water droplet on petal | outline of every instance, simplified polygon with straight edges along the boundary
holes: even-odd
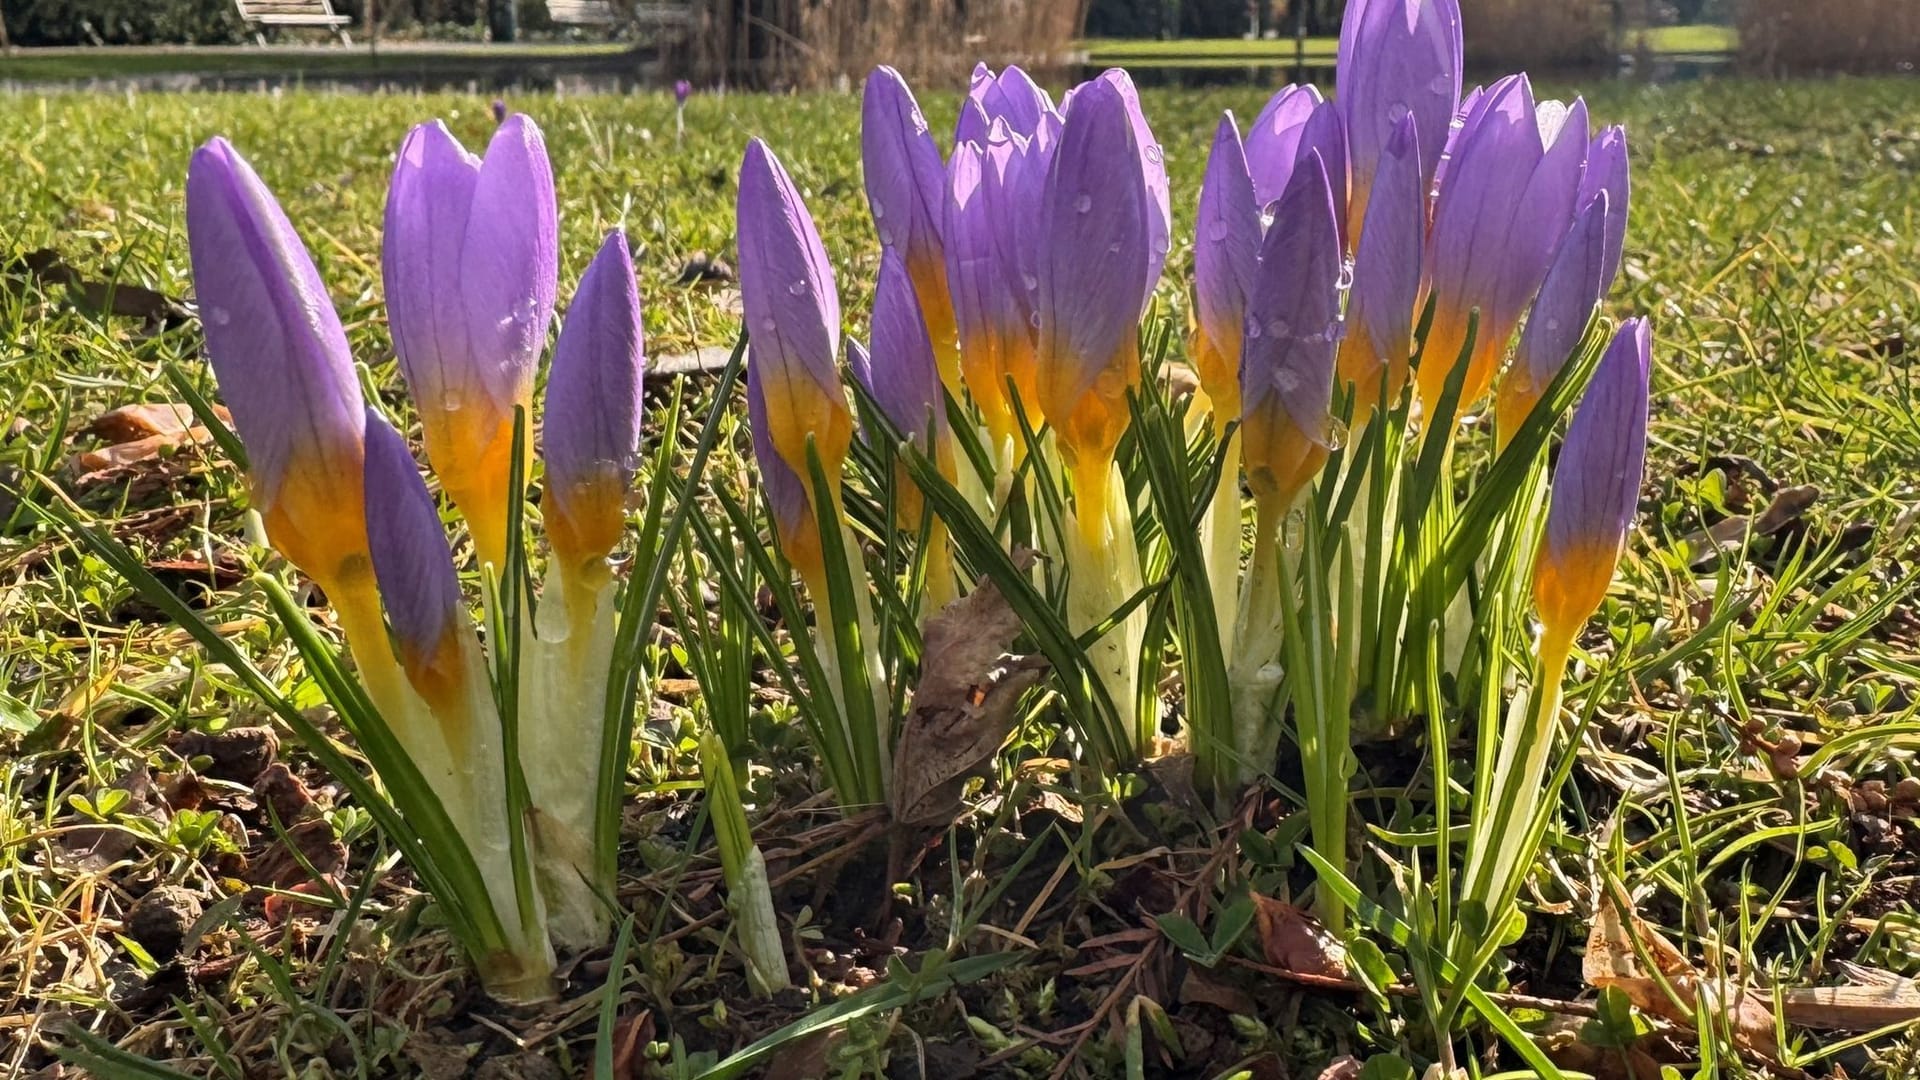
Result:
[[[450,413],[460,411],[463,407],[463,400],[457,393],[449,391],[442,395],[441,403],[442,411]]]
[[[791,283],[788,288],[788,292],[792,295],[797,297],[806,295],[809,290],[809,283],[804,279],[798,279]]]
[[[1121,244],[1116,241],[1108,246],[1107,250],[1108,254],[1117,255],[1121,252]]]
[[[1290,324],[1283,318],[1275,318],[1268,323],[1266,328],[1269,333],[1277,338],[1286,336],[1291,330]]]
[[[1336,281],[1336,289],[1343,292],[1351,289],[1354,283],[1354,264],[1352,260],[1347,260],[1343,263]]]
[[[876,200],[871,207],[871,212],[872,216],[876,222],[880,221],[885,215],[884,204]]]
[[[1148,162],[1155,164],[1160,164],[1163,160],[1163,155],[1162,150],[1159,144],[1150,144],[1144,151],[1145,157]]]
[[[1022,272],[1021,279],[1023,285],[1026,290],[1031,291],[1037,290],[1039,283],[1037,277],[1030,273]]]
[[[1209,239],[1216,243],[1224,242],[1227,238],[1229,231],[1228,223],[1223,219],[1216,218],[1209,223],[1208,232]]]
[[[1349,432],[1346,424],[1336,417],[1329,417],[1324,434],[1325,447],[1331,451],[1339,451],[1346,446],[1349,436]]]
[[[231,320],[231,314],[229,310],[221,307],[214,307],[208,310],[208,316],[215,325],[227,326]]]
[[[1287,552],[1298,552],[1304,547],[1305,517],[1303,510],[1296,509],[1289,512],[1282,524],[1282,544]]]
[[[1251,340],[1260,338],[1262,335],[1262,329],[1258,323],[1248,323],[1244,329],[1244,334],[1247,339]]]
[[[1446,72],[1435,76],[1430,82],[1428,88],[1431,93],[1443,95],[1453,91],[1453,80]]]
[[[1559,331],[1561,323],[1559,319],[1555,317],[1550,317],[1546,320],[1545,329],[1550,332]]]
[[[1075,205],[1077,212],[1085,214],[1091,210],[1093,203],[1091,195],[1083,192],[1076,200]]]
[[[1387,113],[1387,119],[1390,125],[1398,125],[1410,112],[1409,107],[1403,102],[1396,101],[1389,106]]]
[[[1029,316],[1030,325],[1037,331],[1041,325],[1041,319],[1040,314],[1036,311]]]

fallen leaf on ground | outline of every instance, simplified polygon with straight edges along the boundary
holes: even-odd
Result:
[[[1617,987],[1634,1006],[1652,1015],[1692,1028],[1697,1002],[1704,1001],[1709,1012],[1726,1012],[1722,994],[1731,991],[1733,1032],[1747,1047],[1771,1057],[1777,1052],[1772,1012],[1760,995],[1745,986],[1726,988],[1705,980],[1686,957],[1652,925],[1631,912],[1624,920],[1609,894],[1603,895],[1589,937],[1583,963],[1584,981],[1596,988]],[[1636,941],[1653,963],[1650,971],[1635,950]],[[1671,994],[1662,986],[1661,978],[1671,987]]]
[[[1752,538],[1771,536],[1800,520],[1820,496],[1820,489],[1812,485],[1782,487],[1775,492],[1770,503],[1759,515],[1729,517],[1689,535],[1682,541],[1689,553],[1690,565],[1698,567],[1724,554],[1736,552]]]
[[[157,435],[184,435],[195,433],[195,439],[207,439],[207,431],[199,426],[198,419],[189,405],[175,402],[137,404],[119,407],[102,414],[85,427],[82,432],[110,443],[122,443]],[[231,423],[231,416],[224,407],[214,405],[214,411],[224,422]]]
[[[1848,985],[1789,989],[1784,994],[1783,1013],[1788,1023],[1822,1030],[1867,1031],[1920,1019],[1920,983],[1892,972],[1847,962],[1841,968],[1852,982]]]
[[[984,577],[968,595],[951,603],[928,619],[923,635],[923,667],[896,749],[890,805],[896,821],[904,825],[942,825],[954,820],[965,781],[982,770],[998,752],[1013,726],[1015,708],[1022,695],[1039,681],[1046,667],[1042,659],[1008,653],[1022,623],[995,585]],[[1023,571],[1033,562],[1033,552],[1020,552],[1014,560]]]
[[[732,351],[731,347],[703,346],[691,353],[673,354],[650,358],[645,368],[644,377],[647,381],[662,381],[682,376],[698,374],[714,374],[724,370],[731,358]]]
[[[1335,937],[1299,907],[1254,892],[1256,926],[1264,955],[1269,965],[1302,975],[1343,979],[1347,977],[1345,949]]]

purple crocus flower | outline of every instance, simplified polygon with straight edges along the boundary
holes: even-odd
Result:
[[[1330,450],[1328,414],[1340,327],[1340,281],[1343,259],[1339,238],[1339,216],[1325,167],[1317,151],[1310,151],[1295,170],[1273,211],[1247,303],[1241,371],[1244,459],[1248,483],[1264,515],[1284,511],[1299,490],[1320,470]]]
[[[366,588],[367,534],[360,501],[364,429],[363,401],[343,329],[312,259],[275,199],[250,166],[224,138],[215,137],[192,155],[186,187],[186,215],[190,258],[209,360],[249,456],[251,495],[275,547],[332,594]]]
[[[463,647],[466,624],[457,574],[439,514],[404,437],[369,407],[365,415],[366,444],[364,494],[373,568],[402,669],[416,691],[438,715],[460,707],[466,686],[467,658]]]
[[[1470,312],[1480,310],[1478,328],[1463,385],[1460,406],[1463,410],[1486,393],[1515,329],[1571,220],[1588,146],[1586,107],[1577,99],[1570,108],[1551,101],[1536,106],[1525,75],[1504,78],[1482,96],[1465,122],[1439,192],[1427,245],[1425,274],[1436,308],[1425,343],[1418,385],[1422,402],[1433,408],[1465,343]]]
[[[968,142],[984,143],[988,137],[988,129],[994,120],[1004,120],[1011,132],[1029,138],[1035,134],[1044,115],[1056,113],[1051,97],[1018,66],[1010,65],[997,76],[982,62],[976,65],[971,77],[967,101],[978,106],[978,112],[964,108],[956,125],[955,146]]]
[[[887,418],[904,437],[918,443],[929,453],[948,438],[945,401],[929,333],[903,259],[896,250],[882,252],[871,321],[871,355],[852,365],[854,374]]]
[[[1515,433],[1578,346],[1602,295],[1604,268],[1611,217],[1609,194],[1604,190],[1596,192],[1559,246],[1520,337],[1515,357],[1500,380],[1496,402],[1496,428],[1502,444]]]
[[[1192,353],[1195,370],[1215,413],[1224,422],[1240,417],[1240,369],[1247,294],[1255,276],[1262,236],[1261,207],[1257,204],[1240,135],[1233,115],[1228,111],[1219,122],[1199,195],[1194,254],[1195,334]]]
[[[1386,403],[1390,409],[1399,397],[1406,381],[1420,281],[1420,261],[1425,229],[1425,198],[1418,130],[1412,117],[1403,115],[1376,162],[1373,191],[1358,240],[1351,293],[1346,314],[1346,331],[1338,357],[1337,385],[1351,386],[1354,397],[1352,415],[1356,424],[1364,423],[1381,398],[1384,368]]]
[[[1284,88],[1270,100],[1247,137],[1245,148],[1257,204],[1266,208],[1284,193],[1294,170],[1311,152],[1320,154],[1336,204],[1342,211],[1342,247],[1348,244],[1345,210],[1348,204],[1349,156],[1345,124],[1340,110],[1310,86]]]
[[[865,184],[873,219],[883,247],[900,250],[932,336],[943,382],[955,395],[961,394],[954,314],[941,238],[946,177],[939,150],[909,87],[895,69],[881,65],[870,74],[862,98],[861,146]]]
[[[553,554],[571,569],[585,568],[589,579],[605,580],[607,559],[625,528],[627,495],[636,469],[641,435],[644,366],[642,310],[628,245],[622,231],[611,231],[580,281],[556,342],[545,394],[542,455],[546,466],[542,513]]]
[[[491,110],[497,125],[505,123],[509,114],[507,105],[503,99],[494,99],[491,105]]]
[[[1114,67],[1102,73],[1095,81],[1109,84],[1120,94],[1134,137],[1133,144],[1139,156],[1139,166],[1147,195],[1147,220],[1149,240],[1144,252],[1147,269],[1142,301],[1143,306],[1151,300],[1151,295],[1161,276],[1171,244],[1170,183],[1165,166],[1163,149],[1155,138],[1142,109],[1137,90],[1128,72]]]
[[[1010,164],[1025,151],[1025,140],[1008,132],[1004,121],[995,121],[988,144],[961,143],[948,163],[948,196],[945,203],[944,250],[960,340],[960,368],[967,388],[997,444],[1017,436],[1016,422],[1006,389],[1008,359],[1017,353],[1030,356],[1030,331],[1015,293],[1019,286],[1017,268],[1011,264],[1012,244],[1002,244],[1003,224],[1010,215],[1007,181]]]
[[[1083,498],[1081,520],[1091,522],[1105,515],[1092,501],[1103,498],[1113,453],[1130,417],[1126,394],[1139,374],[1137,330],[1149,285],[1152,202],[1126,95],[1114,81],[1099,79],[1077,89],[1046,179],[1039,222],[1044,232],[1037,285],[1038,345],[1037,386],[1041,407],[1076,471],[1076,490]]]
[[[837,366],[841,314],[834,274],[814,222],[793,182],[772,151],[758,138],[749,141],[742,164],[737,203],[738,273],[746,324],[749,334],[748,397],[756,454],[781,545],[791,562],[811,581],[824,570],[815,521],[837,519],[837,509],[815,507],[809,482],[808,445],[810,439],[830,484],[837,484],[852,435],[852,418],[841,388]]]
[[[1551,502],[1535,568],[1534,595],[1542,623],[1543,652],[1567,647],[1604,599],[1636,508],[1644,469],[1651,349],[1650,329],[1645,317],[1624,322],[1602,359],[1572,419],[1552,479]]]
[[[1337,64],[1337,105],[1344,120],[1351,158],[1352,189],[1348,218],[1357,232],[1363,220],[1381,157],[1402,119],[1412,119],[1420,148],[1431,160],[1421,161],[1421,191],[1430,190],[1440,148],[1444,146],[1461,90],[1463,43],[1458,0],[1351,0],[1343,16]]]
[[[673,86],[674,97],[677,106],[684,107],[692,92],[692,85],[687,79],[677,79]]]
[[[444,488],[468,520],[482,561],[504,565],[510,491],[512,434],[516,407],[529,410],[535,371],[552,319],[557,283],[557,212],[552,176],[541,132],[528,117],[515,113],[497,128],[484,159],[474,158],[438,121],[413,128],[400,148],[386,208],[383,271],[390,326],[400,366],[419,409],[428,456]]]
[[[1575,206],[1585,207],[1596,194],[1603,191],[1608,195],[1606,235],[1606,252],[1603,265],[1600,294],[1604,296],[1610,289],[1617,276],[1622,261],[1630,200],[1630,181],[1628,146],[1624,129],[1616,124],[1605,129],[1590,142],[1586,168]]]

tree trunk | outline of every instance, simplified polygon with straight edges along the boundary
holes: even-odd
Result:
[[[517,0],[488,0],[489,26],[490,36],[493,41],[499,43],[509,43],[516,40],[518,24],[517,13]]]

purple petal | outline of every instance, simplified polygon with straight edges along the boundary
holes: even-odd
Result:
[[[1412,118],[1420,146],[1435,159],[1421,162],[1424,191],[1429,187],[1460,97],[1462,65],[1462,34],[1458,0],[1352,0],[1343,16],[1336,75],[1338,80],[1337,103],[1345,120],[1351,153],[1355,196],[1363,209],[1384,149],[1402,119]]]
[[[1452,158],[1469,130],[1482,114],[1487,95],[1486,88],[1477,86],[1465,93],[1451,120],[1447,137],[1435,166],[1429,195],[1436,193],[1442,186]]]
[[[891,249],[882,253],[872,316],[871,355],[864,375],[857,364],[854,371],[887,418],[903,435],[929,446],[945,437],[945,402],[930,336],[903,258]]]
[[[1542,617],[1549,630],[1570,635],[1599,606],[1635,511],[1644,470],[1651,349],[1648,321],[1639,317],[1623,324],[1600,362],[1587,391],[1575,411],[1553,475],[1550,504],[1536,578]]]
[[[366,515],[375,577],[403,662],[411,675],[439,654],[448,633],[458,625],[463,601],[448,541],[434,502],[404,438],[371,408],[365,412],[366,449],[364,478]]]
[[[984,145],[989,136],[989,131],[993,122],[979,102],[971,97],[961,101],[959,118],[956,123],[955,148],[969,144]]]
[[[269,506],[276,502],[290,471],[298,470],[323,487],[338,481],[344,490],[358,472],[364,424],[362,397],[341,323],[309,254],[276,201],[246,161],[222,138],[214,138],[193,154],[187,179],[186,210],[191,266],[211,364],[247,451],[256,495]]]
[[[1127,100],[1115,83],[1102,78],[1079,88],[1047,176],[1040,219],[1045,238],[1039,261],[1037,304],[1041,386],[1049,389],[1041,406],[1048,416],[1065,416],[1134,339],[1148,287],[1151,205]]]
[[[1230,112],[1221,116],[1199,195],[1194,256],[1194,291],[1197,322],[1207,346],[1218,351],[1219,361],[1229,369],[1216,374],[1237,380],[1241,337],[1248,293],[1256,271],[1262,234],[1261,218],[1236,122]]]
[[[490,392],[480,378],[468,340],[467,309],[462,295],[463,249],[482,162],[464,150],[440,121],[416,126],[400,145],[386,206],[382,262],[389,326],[401,370],[414,396],[427,412],[440,409],[445,403],[464,404]]]
[[[1506,244],[1513,216],[1543,154],[1531,92],[1523,75],[1504,80],[1483,96],[1456,146],[1436,202],[1428,250],[1428,275],[1442,303],[1457,302],[1461,309],[1490,305],[1504,264]]]
[[[927,124],[907,84],[894,69],[881,65],[870,74],[863,93],[861,138],[863,171],[871,212],[883,246],[900,248],[910,259],[938,258],[940,239],[938,213],[946,176],[940,154],[928,130]]]
[[[1343,257],[1339,242],[1339,225],[1331,188],[1317,151],[1309,153],[1274,206],[1247,304],[1242,363],[1243,415],[1277,407],[1283,409],[1296,427],[1316,442],[1325,445],[1334,363],[1340,336],[1340,281]]]
[[[1351,245],[1347,233],[1347,214],[1350,185],[1350,162],[1344,122],[1339,111],[1332,102],[1325,102],[1315,108],[1301,129],[1297,153],[1302,161],[1310,152],[1321,156],[1336,208],[1340,211],[1341,241],[1343,252]]]
[[[1525,412],[1542,395],[1578,345],[1601,296],[1609,197],[1603,190],[1594,196],[1561,242],[1522,333],[1513,365],[1502,381],[1502,400],[1512,402],[1502,409],[1501,423],[1508,429],[1525,420]]]
[[[1573,220],[1574,198],[1580,191],[1580,176],[1587,164],[1587,103],[1576,98],[1570,109],[1555,102],[1544,102],[1539,109],[1539,131],[1541,138],[1552,138],[1512,212],[1499,284],[1493,299],[1494,326],[1513,328],[1539,288],[1548,266]]]
[[[570,504],[576,495],[601,499],[617,514],[636,469],[641,433],[643,358],[642,309],[625,234],[611,231],[580,281],[557,340],[546,387],[542,450],[550,498]]]
[[[1102,73],[1099,80],[1110,84],[1119,91],[1131,126],[1148,197],[1149,242],[1145,252],[1147,263],[1146,282],[1142,300],[1143,306],[1150,301],[1152,292],[1160,277],[1170,248],[1171,228],[1170,205],[1170,183],[1165,167],[1163,150],[1151,131],[1140,103],[1138,93],[1129,75],[1122,69],[1114,68]]]
[[[1403,364],[1410,356],[1414,314],[1420,282],[1420,262],[1425,222],[1419,132],[1411,115],[1402,118],[1379,157],[1354,264],[1354,274],[1347,318],[1363,328],[1365,340],[1375,355],[1367,358],[1372,363]],[[1360,391],[1371,398],[1374,387],[1363,387]]]
[[[460,256],[461,291],[466,309],[471,362],[501,409],[528,402],[538,359],[545,346],[556,300],[558,259],[557,212],[552,174],[541,132],[531,119],[516,113],[496,130],[480,166]]]
[[[1602,131],[1589,146],[1586,169],[1575,205],[1585,207],[1597,193],[1603,191],[1608,195],[1607,248],[1604,262],[1601,295],[1610,290],[1622,261],[1630,201],[1630,177],[1627,139],[1623,127],[1613,126]]]
[[[1272,96],[1250,128],[1245,140],[1245,152],[1258,203],[1264,207],[1283,195],[1300,154],[1300,144],[1305,124],[1324,100],[1318,89],[1310,84],[1297,84],[1284,87]]]
[[[989,142],[989,157],[1002,165],[999,187],[988,194],[998,196],[989,211],[1001,264],[1006,270],[1014,317],[1031,339],[1037,332],[1038,289],[1046,230],[1036,226],[1044,210],[1047,177],[1051,170],[1052,151],[1058,147],[1059,134],[1044,120],[1039,133],[1030,143],[1013,136]]]
[[[790,467],[774,445],[772,431],[765,404],[765,393],[755,366],[748,365],[748,408],[755,465],[779,535],[783,538],[798,537],[811,519],[810,502],[805,481]]]
[[[751,367],[766,372],[803,373],[826,394],[840,394],[836,349],[839,337],[840,310],[833,271],[813,221],[792,181],[771,150],[758,138],[750,140],[742,163],[737,204],[738,273],[745,319],[751,338]]]
[[[958,145],[949,163],[949,194],[944,225],[946,266],[964,355],[992,354],[1001,335],[1021,326],[1013,288],[1017,273],[1003,257],[997,214],[1004,213],[1007,193],[1004,184],[1005,169],[1015,151],[1012,142],[1002,141],[984,152],[973,143]]]

